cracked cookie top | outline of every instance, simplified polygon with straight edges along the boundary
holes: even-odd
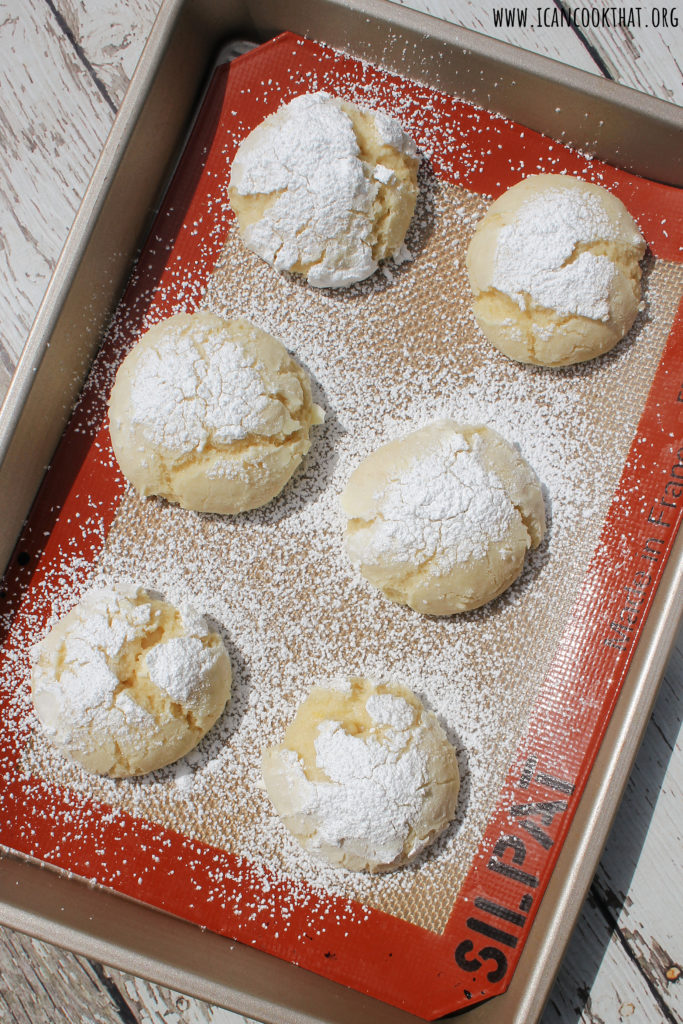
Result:
[[[404,238],[416,205],[418,157],[414,143],[397,122],[384,113],[358,107],[323,92],[299,96],[269,116],[253,130],[241,144],[232,163],[229,193],[244,245],[277,269],[302,274],[314,287],[344,287],[371,276],[380,261],[402,255]]]
[[[367,457],[354,471],[341,498],[347,518],[345,548],[354,566],[389,598],[423,613],[443,615],[470,610],[490,601],[508,587],[521,572],[526,550],[539,545],[545,532],[545,508],[538,478],[519,453],[495,431],[484,426],[461,425],[444,419],[383,446]]]
[[[231,515],[262,506],[281,491],[310,448],[309,428],[322,422],[324,413],[312,400],[309,377],[280,342],[245,319],[226,320],[204,311],[193,314],[178,314],[156,324],[140,340],[120,366],[109,403],[110,432],[114,451],[124,475],[143,496],[155,494],[189,509]]]
[[[139,587],[91,590],[68,612],[32,650],[32,690],[34,709],[48,738],[66,757],[93,772],[118,777],[136,776],[164,766],[187,754],[209,730],[223,710],[231,692],[231,665],[221,638],[209,629],[203,617],[186,604],[177,608]]]
[[[477,322],[489,340],[507,355],[519,361],[553,366],[566,365],[590,359],[611,349],[631,328],[640,304],[640,264],[646,245],[633,219],[619,199],[597,185],[567,175],[532,175],[508,190],[492,204],[478,226],[468,249],[467,264]]]
[[[454,816],[459,790],[459,776],[456,753],[435,715],[407,688],[394,682],[375,683],[360,676],[315,686],[299,707],[280,745],[263,750],[262,767],[266,788],[273,804],[288,829],[308,852],[346,870],[388,871],[415,858],[442,832]]]

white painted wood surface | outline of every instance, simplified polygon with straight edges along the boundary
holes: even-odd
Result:
[[[157,0],[0,0],[0,310],[0,399],[5,390],[39,302],[159,4]],[[680,808],[683,785],[683,763],[679,741],[683,660],[682,631],[614,828],[543,1018],[543,1024],[683,1021],[683,983],[677,980],[683,955],[679,906],[682,889]],[[105,1024],[202,1024],[242,1024],[243,1018],[0,928],[0,1024],[59,1024],[63,1021]],[[493,0],[408,0],[406,5],[502,39],[666,99],[682,100],[683,28],[568,28],[494,27]],[[641,0],[641,21],[665,7],[683,20],[683,8]],[[564,7],[583,9],[614,7],[612,0],[573,0]],[[537,6],[520,4],[532,22]],[[545,5],[557,11],[560,0]]]
[[[619,83],[672,102],[683,102],[683,6],[646,0],[637,3],[616,3],[612,0],[536,0],[532,3],[508,0],[487,0],[483,4],[477,0],[397,0],[402,4],[584,70],[608,77]],[[560,7],[577,12],[578,25],[574,28],[562,23],[553,26],[553,20],[561,17]],[[604,11],[608,24],[604,27],[583,27],[582,21]],[[527,25],[506,25],[505,11],[513,21],[516,10],[526,15]],[[619,10],[625,17],[630,12],[636,23],[631,27],[620,26]],[[496,26],[494,16],[495,10],[503,12],[501,26]]]
[[[581,28],[582,34],[600,56],[611,78],[620,83],[678,104],[683,103],[683,7],[647,1],[641,4],[625,4],[622,9],[626,11],[630,8],[636,21],[633,27],[618,27],[607,29]],[[603,6],[619,11],[612,3],[603,5],[584,0],[573,0],[571,6],[579,11],[588,13]]]

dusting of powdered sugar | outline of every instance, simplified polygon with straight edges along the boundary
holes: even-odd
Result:
[[[242,143],[232,164],[230,186],[240,196],[272,197],[272,201],[254,221],[250,216],[242,225],[242,237],[249,248],[279,270],[296,270],[306,266],[307,282],[317,287],[341,287],[370,276],[379,265],[373,256],[371,240],[375,215],[372,207],[379,191],[375,180],[386,183],[394,176],[388,167],[370,177],[362,158],[352,121],[338,98],[320,92],[299,96],[258,126]],[[380,140],[414,159],[417,148],[398,123],[386,115],[371,111]]]
[[[347,549],[354,563],[381,564],[398,561],[416,566],[429,560],[436,570],[447,573],[457,565],[484,558],[491,544],[503,539],[514,515],[514,509],[501,481],[484,466],[476,450],[477,436],[471,447],[463,436],[452,431],[438,440],[437,446],[429,446],[423,455],[418,455],[383,488],[375,494],[376,512],[371,521],[357,520],[355,532],[347,535]]]
[[[615,265],[608,256],[585,251],[572,260],[577,246],[605,242],[616,242],[622,238],[624,232],[609,216],[599,198],[589,192],[577,189],[565,190],[557,188],[548,190],[525,201],[516,213],[513,221],[498,231],[493,277],[491,285],[514,299],[523,310],[529,301],[563,315],[580,315],[596,320],[608,320],[610,312],[610,289],[616,273]]]
[[[125,407],[131,424],[139,428],[150,445],[159,447],[177,457],[212,446],[220,448],[262,431],[269,407],[275,400],[265,393],[262,375],[266,368],[241,345],[232,342],[220,328],[190,327],[168,329],[162,351],[148,347],[140,354],[130,389],[130,403]]]
[[[346,837],[362,835],[378,860],[389,864],[399,856],[413,823],[418,817],[423,803],[420,791],[429,781],[428,760],[420,747],[419,738],[412,736],[408,730],[394,727],[385,731],[381,742],[371,737],[364,739],[350,734],[337,722],[325,722],[320,728],[315,743],[317,765],[329,779],[329,783],[315,783],[306,802],[306,812],[320,820],[320,840],[338,846]]]
[[[219,651],[211,648],[206,648],[199,637],[193,636],[171,638],[147,651],[145,661],[151,682],[175,702],[191,707],[202,688],[202,684],[219,658]]]
[[[365,108],[360,108],[372,116],[377,133],[382,142],[397,151],[413,159],[417,154],[417,148],[412,138],[406,133],[397,119],[380,110],[369,110]]]
[[[448,757],[438,746],[447,744],[433,718],[425,717],[400,696],[372,692],[366,703],[366,710],[380,730],[358,735],[339,721],[327,718],[318,724],[314,742],[316,769],[324,778],[311,778],[301,757],[293,749],[279,748],[272,753],[277,778],[265,777],[275,804],[279,805],[278,795],[284,786],[285,818],[307,850],[324,857],[352,855],[367,862],[369,866],[388,865],[410,857],[426,844],[424,839],[444,824],[442,816],[428,821],[426,812],[437,779],[444,785],[444,767],[449,764]],[[451,774],[451,784],[457,792],[457,780]],[[440,806],[437,816],[445,813]]]
[[[156,714],[145,708],[139,690],[147,688],[147,680],[178,706],[173,714],[198,711],[201,717],[211,674],[223,652],[221,647],[205,647],[203,642],[209,635],[205,621],[195,613],[189,618],[197,635],[185,633],[168,638],[166,631],[173,628],[173,609],[165,611],[169,620],[164,627],[159,608],[152,605],[150,596],[143,590],[125,584],[115,589],[90,589],[65,620],[59,622],[31,652],[34,707],[47,735],[77,762],[92,756],[106,764],[105,743],[112,742],[128,752],[133,748],[143,751],[158,723]],[[119,752],[111,755],[118,764]]]
[[[149,630],[151,623],[151,610],[148,604],[133,604],[130,598],[136,591],[125,586],[119,594],[104,589],[90,591],[79,607],[72,612],[70,628],[59,637],[49,635],[31,649],[33,680],[43,725],[47,732],[54,736],[58,734],[66,741],[73,730],[84,730],[100,719],[102,725],[109,715],[118,723],[122,693],[117,693],[128,665],[126,655],[129,647]]]
[[[371,718],[379,725],[390,725],[399,730],[407,730],[415,718],[415,710],[406,700],[388,693],[372,693],[366,703],[366,709]]]

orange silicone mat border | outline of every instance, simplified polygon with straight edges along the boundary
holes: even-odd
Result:
[[[656,256],[681,261],[676,242],[683,219],[682,193],[606,166],[497,116],[287,33],[216,71],[190,141],[96,363],[96,368],[57,452],[10,565],[2,595],[7,678],[0,685],[0,843],[283,958],[421,1016],[433,1018],[478,1002],[507,988],[609,720],[681,518],[683,399],[679,374],[683,361],[683,318],[679,310],[584,584],[523,740],[443,935],[435,934],[377,911],[357,908],[346,899],[326,897],[273,877],[268,902],[263,901],[264,876],[239,858],[17,772],[22,731],[31,728],[26,702],[14,698],[11,666],[26,656],[26,637],[50,617],[50,593],[72,584],[63,567],[75,553],[89,564],[97,557],[123,492],[123,481],[111,451],[101,386],[149,320],[195,308],[221,250],[230,219],[225,187],[230,160],[240,139],[266,115],[296,94],[321,88],[352,98],[368,88],[374,104],[405,115],[420,112],[409,127],[419,145],[429,149],[436,176],[477,192],[497,195],[528,173],[561,169],[604,184],[617,193],[637,218]],[[272,909],[280,899],[295,911],[288,919],[272,920]]]

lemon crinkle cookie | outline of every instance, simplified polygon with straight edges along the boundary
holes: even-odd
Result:
[[[148,329],[120,366],[109,403],[110,432],[114,451],[124,475],[143,496],[158,495],[185,508],[205,512],[232,514],[262,506],[282,490],[310,448],[309,427],[323,422],[324,412],[312,401],[309,377],[280,342],[245,319],[225,320],[209,312],[175,315]]]
[[[345,548],[352,562],[368,580],[392,600],[425,614],[448,615],[476,608],[501,594],[520,574],[527,549],[539,546],[545,532],[545,507],[538,478],[516,449],[490,428],[441,420],[385,445],[369,455],[352,474],[342,497],[342,506],[347,518]]]
[[[203,617],[185,604],[177,608],[141,588],[131,586],[114,589],[94,589],[54,625],[45,638],[32,649],[32,692],[35,711],[49,740],[63,755],[93,772],[118,777],[140,775],[169,764],[188,753],[210,729],[224,709],[231,692],[231,664],[221,638],[209,629]]]
[[[243,140],[232,163],[229,194],[244,245],[277,269],[303,274],[312,286],[341,288],[369,277],[377,268],[379,261],[400,256],[416,203],[418,158],[415,144],[396,121],[383,112],[361,108],[324,92],[299,96],[268,117]]]
[[[270,799],[287,828],[309,853],[349,870],[388,871],[413,859],[442,832],[454,816],[460,786],[456,753],[435,715],[406,687],[391,682],[375,683],[365,678],[351,678],[314,687],[299,708],[280,745],[262,751],[263,776]]]
[[[486,337],[506,355],[521,362],[560,366],[588,360],[609,351],[630,330],[638,311],[641,294],[641,261],[646,247],[640,231],[621,201],[605,189],[572,176],[546,174],[529,176],[494,201],[479,224],[468,248],[467,266],[474,297],[473,312]]]

